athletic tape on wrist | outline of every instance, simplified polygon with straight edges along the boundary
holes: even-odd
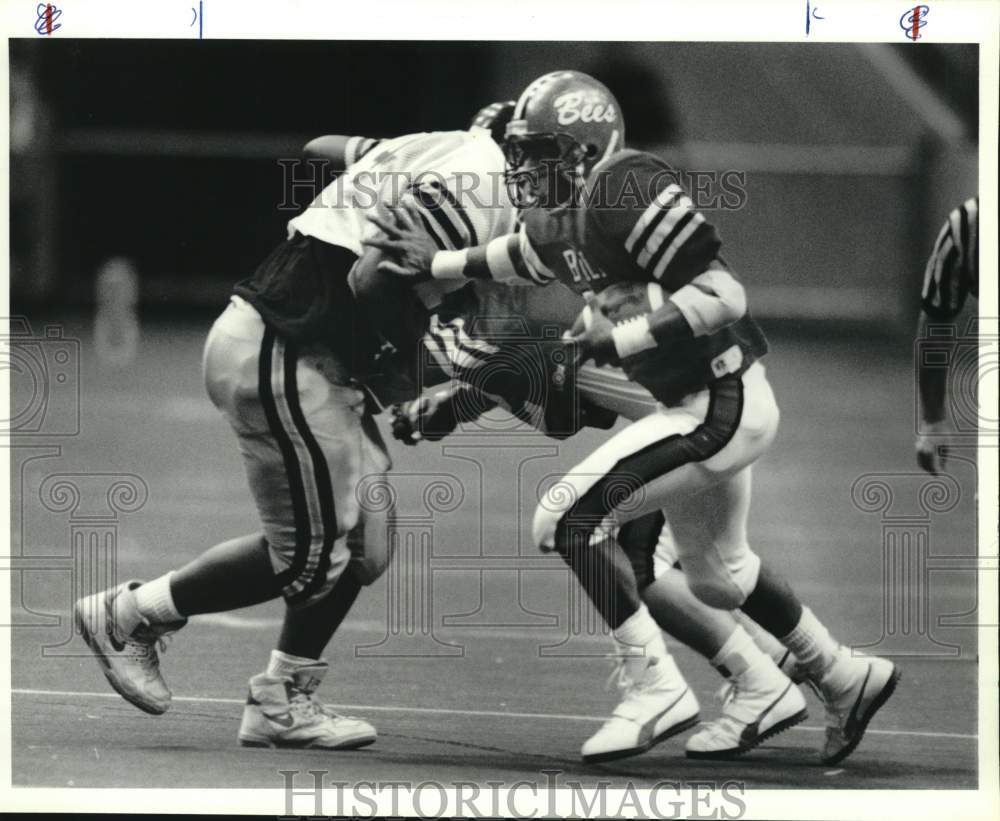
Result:
[[[431,269],[431,277],[435,279],[460,279],[465,278],[464,272],[467,260],[467,249],[453,251],[449,250],[436,252],[432,258]]]

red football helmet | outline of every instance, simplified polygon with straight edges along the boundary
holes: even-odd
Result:
[[[504,146],[508,167],[507,181],[514,204],[524,208],[536,204],[541,174],[549,174],[549,196],[560,205],[575,191],[597,163],[624,147],[624,120],[617,100],[603,84],[588,75],[574,71],[557,71],[542,76],[529,85],[517,101],[511,122],[507,125]]]

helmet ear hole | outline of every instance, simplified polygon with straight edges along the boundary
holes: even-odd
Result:
[[[599,154],[599,150],[598,146],[592,143],[587,143],[584,147],[584,155],[586,159],[591,159],[595,158]]]

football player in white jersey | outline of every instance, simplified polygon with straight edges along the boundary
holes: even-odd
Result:
[[[260,519],[261,531],[214,546],[188,564],[148,582],[133,580],[76,602],[75,621],[113,688],[134,705],[151,714],[163,714],[172,697],[161,672],[157,644],[197,614],[234,610],[283,596],[287,606],[282,631],[264,671],[252,677],[238,737],[242,745],[337,749],[355,748],[375,742],[376,731],[366,720],[335,714],[314,695],[328,668],[321,654],[363,586],[380,576],[389,558],[384,534],[394,512],[362,512],[355,492],[358,479],[388,471],[391,461],[373,418],[374,406],[365,388],[381,341],[356,300],[349,281],[353,271],[375,270],[383,255],[361,245],[370,227],[363,214],[382,212],[407,193],[426,228],[446,250],[485,242],[513,230],[513,208],[465,208],[462,200],[487,201],[496,194],[487,187],[502,184],[504,157],[487,131],[478,130],[415,134],[385,141],[327,187],[305,211],[289,223],[288,235],[249,278],[237,284],[228,306],[213,326],[205,345],[203,368],[208,395],[233,428]]]
[[[775,568],[751,551],[746,535],[752,464],[774,440],[778,409],[760,361],[767,350],[766,339],[748,312],[745,290],[721,256],[719,234],[680,188],[676,171],[657,157],[624,148],[624,124],[617,101],[601,83],[578,72],[558,71],[539,78],[520,96],[505,142],[512,198],[524,214],[524,230],[476,249],[438,252],[409,221],[379,224],[386,235],[376,246],[396,256],[382,270],[400,275],[437,278],[518,276],[543,284],[558,281],[582,295],[595,295],[595,308],[587,307],[568,355],[623,366],[630,377],[650,391],[660,403],[659,409],[617,434],[575,468],[540,502],[533,525],[538,546],[564,554],[621,645],[626,692],[614,715],[582,748],[585,758],[645,749],[697,710],[640,594],[627,558],[612,545],[603,558],[595,549],[605,523],[624,522],[661,507],[674,531],[681,564],[693,592],[710,606],[743,610],[796,654],[825,701],[827,733],[819,758],[825,765],[839,763],[857,747],[870,720],[894,691],[900,672],[888,659],[853,657],[798,599]],[[752,687],[724,707],[724,720],[688,739],[688,753],[695,756],[727,755],[755,736],[794,723],[806,704],[796,687],[769,703]],[[617,325],[605,317],[648,292],[646,306]]]

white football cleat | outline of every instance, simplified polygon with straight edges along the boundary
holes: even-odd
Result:
[[[696,725],[699,719],[699,703],[671,659],[662,659],[654,656],[647,660],[645,666],[633,672],[628,669],[639,665],[619,657],[616,670],[613,674],[624,696],[612,715],[593,736],[583,744],[581,752],[584,763],[595,763],[614,760],[639,754],[648,750],[657,744]]]
[[[238,735],[240,745],[250,747],[311,748],[330,749],[354,749],[371,744],[376,740],[376,729],[363,719],[338,714],[315,698],[314,693],[328,670],[326,662],[318,662],[314,665],[300,668],[290,677],[277,677],[261,674],[250,679],[248,697]]]
[[[817,684],[826,705],[826,736],[820,759],[824,765],[837,764],[851,754],[861,741],[871,719],[893,693],[902,673],[891,661],[876,657],[852,657],[850,649],[841,647],[839,657]],[[849,684],[845,687],[836,683],[844,680],[846,672]],[[836,668],[849,666],[856,668],[849,671]]]
[[[124,698],[138,708],[153,715],[163,714],[171,703],[171,693],[164,680],[159,668],[158,644],[162,651],[164,637],[185,625],[187,619],[167,625],[153,625],[138,612],[134,591],[142,582],[134,580],[78,600],[74,608],[75,625],[98,660],[109,683]]]
[[[686,755],[691,758],[705,759],[728,758],[740,755],[756,747],[766,740],[805,720],[808,716],[805,699],[798,687],[785,675],[756,676],[754,681],[750,676],[743,674],[726,683],[718,693],[723,704],[722,716],[708,723],[687,740]]]

